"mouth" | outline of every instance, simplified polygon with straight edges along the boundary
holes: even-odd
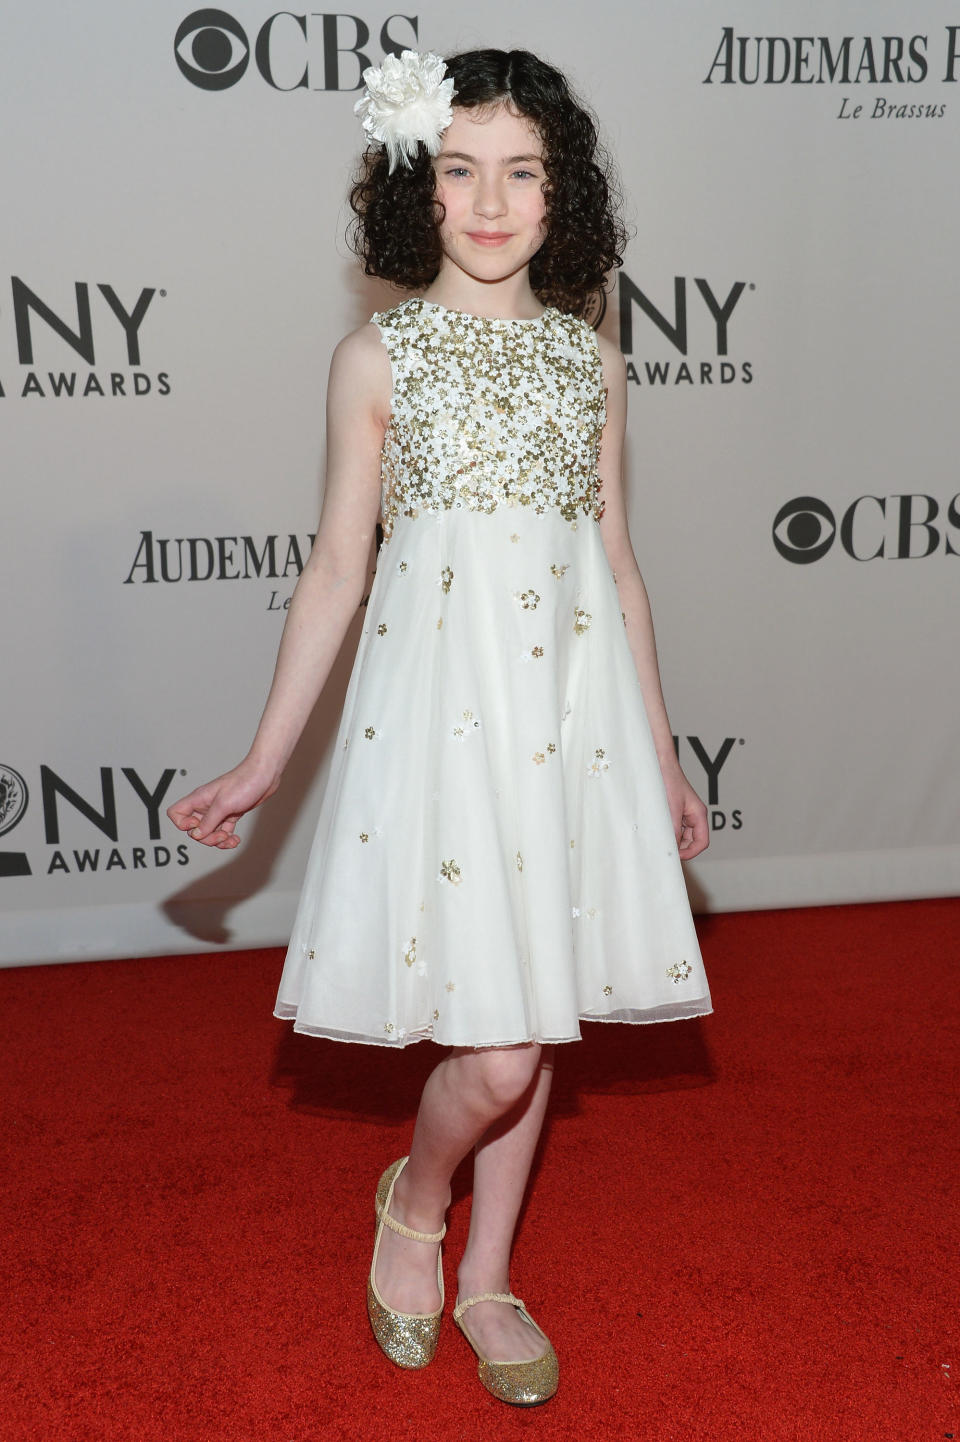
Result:
[[[468,238],[473,242],[482,246],[494,248],[502,245],[512,239],[512,234],[503,232],[468,232]]]

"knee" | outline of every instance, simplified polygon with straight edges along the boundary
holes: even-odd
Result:
[[[540,1063],[541,1049],[538,1045],[510,1048],[490,1048],[474,1053],[474,1072],[476,1082],[486,1104],[498,1113],[505,1111],[521,1098],[531,1084]]]

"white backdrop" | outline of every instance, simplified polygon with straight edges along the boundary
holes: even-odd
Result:
[[[960,13],[945,0],[845,3],[692,0],[632,9],[604,0],[558,12],[542,0],[514,3],[418,5],[412,20],[365,4],[362,13],[279,12],[259,0],[231,0],[229,11],[99,0],[82,7],[6,7],[0,25],[3,221],[0,278],[0,418],[5,530],[0,725],[0,961],[5,964],[282,942],[291,919],[355,633],[277,799],[246,830],[245,846],[228,858],[185,845],[162,813],[169,799],[240,759],[259,716],[288,599],[317,516],[322,473],[324,383],[332,344],[389,297],[362,278],[344,243],[346,188],[361,138],[352,112],[362,53],[379,63],[385,42],[445,51],[487,44],[531,47],[560,66],[597,110],[620,164],[633,238],[602,328],[621,343],[631,368],[630,487],[633,538],[654,603],[667,699],[685,769],[711,803],[714,844],[688,875],[700,909],[748,908],[954,893],[960,876],[955,655],[960,533],[956,447],[960,225]]]

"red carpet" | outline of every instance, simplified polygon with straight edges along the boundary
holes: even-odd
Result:
[[[556,1095],[516,1253],[514,1287],[551,1335],[561,1360],[561,1392],[547,1407],[517,1413],[481,1390],[472,1354],[447,1320],[435,1364],[419,1375],[395,1371],[374,1347],[363,1308],[376,1179],[385,1164],[405,1151],[419,1087],[439,1052],[424,1043],[403,1054],[298,1037],[270,1016],[281,961],[278,951],[0,971],[3,1040],[4,1308],[0,1434],[5,1442],[316,1442],[342,1438],[507,1442],[511,1439],[648,1439],[652,1442],[933,1442],[960,1435],[956,1408],[960,1047],[957,969],[960,900],[714,917],[700,925],[717,1013],[704,1021],[639,1028],[592,1025],[582,1044],[562,1049]],[[460,1180],[445,1247],[450,1292],[470,1205]]]

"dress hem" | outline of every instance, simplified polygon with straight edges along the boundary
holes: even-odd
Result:
[[[431,1028],[406,1033],[394,1040],[298,1023],[295,1010],[276,1008],[273,1014],[278,1020],[292,1020],[294,1033],[356,1044],[380,1046],[390,1049],[401,1050],[420,1041],[431,1041],[440,1046],[479,1049],[504,1048],[533,1044],[544,1045],[565,1044],[582,1040],[579,1030],[575,1035],[553,1037],[536,1035],[489,1041],[467,1041],[438,1038]],[[700,1001],[688,1003],[687,1008],[664,1008],[659,1011],[630,1011],[600,1015],[585,1013],[579,1015],[579,1021],[639,1025],[688,1020],[712,1014],[713,1007]]]

